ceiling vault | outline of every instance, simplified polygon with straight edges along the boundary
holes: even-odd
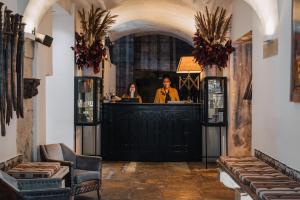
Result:
[[[205,5],[210,9],[214,9],[218,6],[225,7],[231,14],[231,8],[232,0],[158,0],[70,0],[75,3],[77,8],[87,7],[93,4],[102,8],[111,10],[113,14],[119,15],[116,24],[113,24],[111,36],[113,40],[129,34],[138,33],[156,32],[169,33],[192,44],[192,37],[195,31],[194,22],[194,14],[198,11],[205,9]],[[264,27],[266,35],[272,35],[275,31],[278,21],[278,13],[277,0],[242,0],[249,4],[256,12]],[[24,22],[28,24],[27,28],[27,32],[29,32],[39,25],[41,20],[50,7],[59,1],[67,1],[65,0],[30,0],[24,14]]]

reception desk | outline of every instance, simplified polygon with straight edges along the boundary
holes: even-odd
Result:
[[[120,104],[108,103],[103,105],[102,127],[101,140],[101,153],[104,160],[123,161],[201,161],[202,153],[201,113],[201,108],[200,104]]]

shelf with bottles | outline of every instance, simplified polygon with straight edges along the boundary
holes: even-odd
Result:
[[[91,125],[100,123],[101,103],[101,78],[97,77],[75,77],[75,124],[78,125]]]

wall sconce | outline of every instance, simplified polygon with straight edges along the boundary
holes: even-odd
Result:
[[[38,34],[35,30],[35,28],[32,33],[35,37],[35,41],[36,41],[48,47],[51,47],[53,40],[53,38],[51,36],[39,33]]]
[[[265,35],[264,38],[264,43],[266,43],[270,42],[274,40],[274,35]]]
[[[273,36],[275,35],[266,35],[265,37],[264,35],[263,52],[263,58],[267,58],[278,55],[278,39]]]

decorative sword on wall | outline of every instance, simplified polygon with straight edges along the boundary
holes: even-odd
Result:
[[[25,25],[22,21],[22,16],[18,14],[13,14],[11,10],[7,9],[6,6],[3,10],[4,4],[0,1],[0,115],[1,135],[4,136],[6,135],[5,125],[9,125],[10,121],[13,117],[13,112],[15,111],[18,118],[24,117],[23,101],[24,97],[24,81],[23,77],[24,73],[24,52],[25,32],[24,34]]]

